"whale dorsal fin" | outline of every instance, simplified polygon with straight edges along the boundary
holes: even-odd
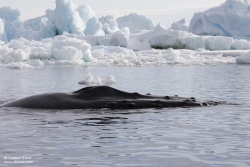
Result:
[[[93,88],[93,86],[91,87],[86,87],[73,92],[73,94],[75,94],[86,91],[87,90]]]
[[[108,86],[94,86],[92,87],[87,87],[74,92],[74,97],[78,98],[79,99],[89,100],[100,99],[100,98],[105,99],[128,99],[126,98],[135,99],[140,97],[143,96],[137,93],[130,93],[124,92]]]

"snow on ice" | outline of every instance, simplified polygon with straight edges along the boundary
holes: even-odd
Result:
[[[249,3],[245,1],[233,0],[227,1],[219,7],[213,8],[203,13],[195,14],[189,27],[190,32],[186,31],[188,27],[184,19],[173,24],[170,30],[160,23],[155,26],[152,20],[143,15],[135,14],[130,14],[116,19],[111,15],[97,18],[91,8],[86,4],[76,6],[71,0],[56,0],[56,8],[47,10],[46,15],[23,22],[19,10],[8,7],[4,7],[0,8],[0,67],[12,68],[17,69],[48,65],[69,65],[92,66],[140,66],[155,65],[182,64],[186,65],[197,64],[244,63],[250,63],[249,59],[250,42],[243,38],[249,36],[248,31],[243,30],[241,24],[237,22],[239,29],[235,29],[234,24],[234,18],[244,20],[249,17],[248,9]],[[215,22],[221,26],[214,26]],[[246,21],[243,25],[247,25]]]

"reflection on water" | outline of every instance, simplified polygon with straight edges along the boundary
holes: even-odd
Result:
[[[248,107],[240,106],[242,110],[239,112],[239,106],[231,106],[230,112],[225,106],[215,106],[217,107],[195,108],[183,108],[157,110],[131,111],[99,111],[99,113],[92,113],[79,110],[69,111],[51,111],[16,109],[2,109],[0,113],[1,121],[1,155],[7,155],[16,156],[27,155],[32,157],[36,166],[63,166],[67,165],[86,166],[125,166],[141,165],[144,166],[165,166],[166,163],[175,166],[184,166],[188,165],[203,166],[249,166],[249,152],[250,146],[249,142],[250,136],[248,132],[249,128],[250,116]]]
[[[13,108],[0,108],[0,115],[0,154],[2,158],[1,166],[43,166],[50,167],[73,166],[168,166],[183,167],[189,166],[208,167],[212,166],[239,167],[250,167],[250,132],[250,92],[249,87],[250,81],[245,77],[250,71],[250,66],[225,65],[212,67],[207,66],[199,67],[168,67],[155,69],[155,67],[137,68],[107,68],[105,73],[103,69],[93,68],[93,73],[109,75],[113,71],[112,75],[116,75],[117,83],[114,87],[132,92],[137,91],[141,93],[162,94],[172,95],[176,94],[189,97],[194,96],[200,99],[240,103],[240,105],[219,105],[214,107],[192,108],[186,108],[131,110],[32,110]],[[41,71],[23,71],[22,78],[9,80],[7,76],[12,77],[21,71],[12,71],[8,74],[1,75],[0,92],[1,90],[0,101],[4,101],[38,93],[62,90],[71,91],[78,89],[79,85],[70,79],[64,83],[62,78],[52,79],[53,74],[65,77],[74,72],[76,77],[80,77],[77,71],[83,72],[87,75],[86,69],[66,69],[62,68],[52,69]],[[4,164],[4,156],[18,157],[25,155],[31,157],[34,162],[30,164]],[[46,81],[33,77],[39,73],[42,77],[46,71],[51,78]],[[32,92],[25,92],[16,88],[19,79],[23,88]],[[138,86],[140,77],[144,81]],[[129,81],[127,82],[119,76],[123,76]],[[131,70],[134,75],[129,76]],[[155,77],[160,80],[151,80]],[[148,73],[151,69],[152,73]]]

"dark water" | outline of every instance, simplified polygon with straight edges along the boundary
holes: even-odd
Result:
[[[131,92],[148,93],[159,95],[176,95],[188,97],[193,96],[201,100],[225,101],[240,104],[236,105],[221,105],[213,107],[195,108],[185,108],[134,110],[66,110],[62,111],[50,110],[32,110],[13,108],[0,108],[0,155],[2,159],[0,166],[42,166],[51,167],[74,166],[157,166],[184,167],[188,166],[205,167],[211,166],[240,167],[250,167],[250,65],[233,65],[202,66],[132,67],[98,67],[92,68],[70,67],[46,67],[38,69],[16,70],[0,68],[0,103],[30,95],[48,92],[63,92],[74,91],[81,88],[77,83],[89,74],[102,77],[113,75],[117,82],[113,87]],[[5,161],[14,163],[13,158],[18,158],[25,155],[30,163],[9,164]]]

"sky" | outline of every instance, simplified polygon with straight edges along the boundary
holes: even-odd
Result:
[[[80,5],[85,3],[89,5],[95,13],[97,17],[104,16],[111,14],[115,15],[115,17],[119,17],[131,13],[137,13],[145,15],[151,19],[157,24],[160,22],[164,23],[168,28],[172,23],[180,20],[185,18],[188,24],[192,17],[195,12],[201,12],[215,6],[218,6],[227,0],[211,0],[207,1],[201,0],[125,0],[127,1],[121,0],[72,0],[75,5]],[[24,21],[33,18],[45,15],[45,12],[48,8],[53,9],[55,8],[55,0],[0,0],[0,7],[5,6],[9,6],[15,9],[19,9],[21,13],[22,18]]]

